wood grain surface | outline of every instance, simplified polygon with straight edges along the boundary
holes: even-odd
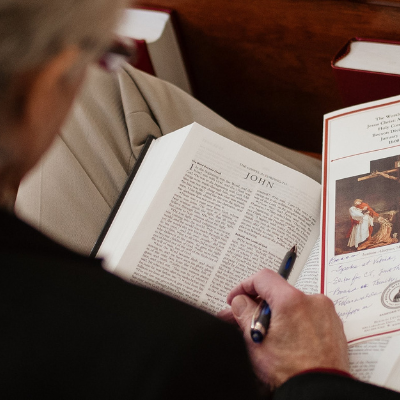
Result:
[[[340,96],[337,90],[330,64],[335,53],[352,37],[378,38],[400,40],[400,1],[294,0],[145,0],[132,4],[165,7],[176,10],[185,53],[192,77],[196,97],[205,104],[237,126],[295,149],[321,153],[323,114],[342,107]]]

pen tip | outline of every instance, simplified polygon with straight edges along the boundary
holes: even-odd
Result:
[[[291,252],[297,253],[297,245],[294,245],[291,250]]]

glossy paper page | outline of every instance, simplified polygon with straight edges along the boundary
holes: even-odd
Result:
[[[350,343],[360,340],[395,332],[400,330],[400,220],[400,96],[346,109],[327,115],[325,119],[324,144],[324,163],[322,219],[322,269],[321,290],[333,300],[339,315],[343,321],[346,335]]]

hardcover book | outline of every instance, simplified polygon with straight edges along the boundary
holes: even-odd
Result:
[[[193,94],[192,86],[189,77],[187,66],[182,49],[177,21],[173,11],[169,9],[145,8],[134,8],[125,10],[120,23],[116,31],[117,36],[133,39],[136,49],[136,54],[133,60],[132,65],[145,72],[152,74],[177,86],[188,93]]]
[[[386,41],[373,39],[353,38],[337,53],[331,63],[333,70],[343,102],[345,106],[350,106],[393,96],[400,94],[400,43],[393,41]]]

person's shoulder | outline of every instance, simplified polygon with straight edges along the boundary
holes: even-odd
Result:
[[[24,288],[25,293],[30,293],[32,301],[42,302],[44,296],[50,299],[53,305],[79,307],[80,313],[95,311],[105,320],[112,315],[114,323],[135,327],[135,336],[139,325],[141,330],[153,331],[153,335],[168,336],[174,335],[176,340],[178,336],[187,337],[207,337],[211,335],[218,337],[225,337],[225,343],[236,342],[241,340],[240,336],[233,327],[206,312],[167,295],[126,281],[102,269],[99,260],[83,257],[64,259],[53,254],[37,254],[33,252],[22,254],[13,253],[2,256],[2,267],[4,292],[13,291],[15,287]],[[66,297],[64,293],[74,293],[75,298]],[[44,304],[39,307],[48,306]]]
[[[75,369],[71,366],[78,360],[89,381],[94,371],[91,359],[104,363],[109,360],[112,373],[106,368],[98,377],[99,392],[129,393],[134,387],[139,391],[156,393],[153,398],[216,398],[225,395],[236,398],[252,391],[253,377],[242,337],[234,327],[203,311],[163,294],[126,282],[99,268],[88,259],[65,260],[53,257],[31,257],[14,255],[4,256],[2,267],[4,273],[0,287],[1,311],[10,334],[5,333],[11,349],[17,347],[28,356],[21,361],[20,370],[25,372],[29,367],[31,342],[35,342],[36,361],[42,366],[51,365],[58,360],[63,360],[66,370],[64,380],[77,380]],[[16,332],[29,332],[29,340],[22,340]],[[52,377],[54,372],[43,366],[43,374]],[[2,361],[11,360],[13,356],[11,350]],[[200,394],[193,397],[193,389]],[[114,388],[119,384],[119,391]],[[54,379],[62,379],[57,375]],[[39,339],[45,337],[45,341]]]

